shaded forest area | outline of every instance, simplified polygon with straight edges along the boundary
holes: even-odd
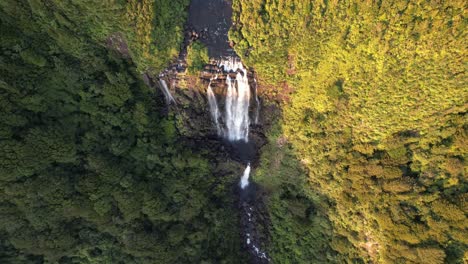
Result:
[[[211,154],[204,151],[193,150],[178,138],[172,117],[162,115],[164,103],[159,92],[149,88],[140,80],[142,72],[157,73],[177,55],[182,38],[188,0],[160,1],[119,1],[5,0],[0,3],[0,263],[213,263],[233,263],[244,258],[240,249],[237,212],[229,188],[231,179],[210,177],[213,170],[213,164],[207,161]]]
[[[466,1],[366,1],[234,0],[234,27],[230,33],[237,52],[248,65],[255,68],[264,96],[283,103],[283,115],[279,128],[270,132],[271,147],[264,149],[264,161],[254,177],[268,186],[272,242],[268,250],[276,263],[312,263],[317,262],[366,263],[463,263],[468,259],[467,182],[466,171],[467,133],[466,117],[468,92],[466,80],[467,36]],[[304,177],[301,168],[307,172],[308,177]],[[294,154],[299,162],[290,158]]]

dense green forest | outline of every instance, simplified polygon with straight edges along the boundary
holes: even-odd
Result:
[[[161,1],[86,1],[4,0],[0,4],[0,263],[234,263],[243,258],[240,249],[237,214],[228,187],[232,179],[207,177],[212,174],[214,165],[207,161],[208,153],[193,150],[178,139],[172,118],[163,116],[164,102],[154,89],[146,86],[141,80],[141,72],[157,72],[177,54],[183,35],[182,29],[186,16],[187,0]]]
[[[262,119],[275,120],[264,128],[268,138],[252,173],[268,215],[266,251],[274,263],[383,263],[460,264],[468,262],[468,184],[466,160],[468,141],[466,116],[468,92],[467,59],[467,2],[462,0],[233,0],[233,26],[229,34],[231,42],[244,63],[255,71],[263,104]],[[248,263],[248,257],[242,247],[236,195],[239,165],[205,143],[198,143],[180,134],[195,135],[199,130],[184,125],[179,116],[167,109],[161,91],[144,83],[142,76],[156,76],[178,56],[182,45],[189,0],[1,0],[0,9],[0,263],[171,263]],[[207,88],[197,76],[209,61],[208,51],[201,41],[193,41],[187,48],[187,80],[180,80],[187,86],[194,84]],[[190,111],[192,92],[188,87],[178,111]]]
[[[282,103],[283,111],[280,127],[270,132],[271,146],[263,151],[264,160],[255,177],[268,186],[270,194],[268,202],[272,219],[272,243],[269,250],[277,263],[313,263],[332,262],[345,263],[466,263],[468,242],[466,157],[467,149],[466,100],[468,96],[466,68],[467,62],[466,1],[366,1],[234,0],[234,27],[230,33],[236,49],[246,63],[257,71],[263,95]],[[308,177],[301,176],[300,170],[306,170]],[[299,162],[291,158],[294,154]]]

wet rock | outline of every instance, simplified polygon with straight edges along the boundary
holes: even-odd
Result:
[[[271,260],[267,252],[262,249],[265,249],[270,240],[269,234],[268,230],[270,226],[270,222],[267,209],[263,200],[264,194],[260,186],[256,185],[255,183],[251,183],[246,189],[240,192],[239,209],[241,212],[241,219],[240,223],[241,233],[244,243],[244,249],[249,252],[250,259],[250,263],[257,264],[271,263]]]

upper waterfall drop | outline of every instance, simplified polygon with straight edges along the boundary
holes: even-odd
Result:
[[[246,69],[244,67],[239,59],[233,58],[228,59],[219,62],[218,66],[228,73],[236,73],[235,80],[228,74],[226,78],[226,83],[227,87],[225,109],[225,117],[226,129],[224,135],[229,141],[237,141],[242,140],[248,143],[249,128],[250,122],[249,118],[250,88]]]

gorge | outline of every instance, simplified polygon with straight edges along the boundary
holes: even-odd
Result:
[[[97,263],[136,264],[340,263],[463,264],[468,262],[467,100],[467,4],[465,0],[418,1],[396,0],[383,1],[259,0],[1,0],[0,9],[0,264],[93,264]]]
[[[266,252],[261,249],[260,235],[255,225],[265,223],[253,222],[253,216],[259,213],[255,211],[257,199],[256,187],[251,185],[249,180],[251,168],[251,162],[253,158],[258,157],[258,151],[255,142],[249,141],[249,130],[251,124],[258,124],[260,111],[260,101],[257,93],[256,81],[253,77],[252,71],[245,68],[240,59],[226,43],[229,43],[228,36],[229,25],[231,8],[229,2],[219,1],[192,1],[189,14],[187,27],[191,29],[189,35],[191,37],[204,35],[204,38],[187,41],[188,45],[193,41],[199,41],[205,45],[209,55],[219,57],[210,57],[211,63],[206,74],[210,74],[206,90],[206,95],[212,124],[216,131],[220,141],[224,142],[235,151],[231,153],[234,158],[241,161],[245,167],[244,171],[239,173],[239,189],[234,193],[239,193],[239,204],[241,215],[240,219],[241,232],[244,242],[244,246],[251,256],[251,263],[270,263]],[[171,101],[170,91],[166,87],[162,90],[167,102]],[[160,82],[165,85],[164,75],[160,74]],[[223,86],[213,84],[225,81]],[[224,10],[224,12],[212,12],[212,10]],[[182,54],[181,61],[186,60]],[[251,87],[252,82],[255,86]]]

